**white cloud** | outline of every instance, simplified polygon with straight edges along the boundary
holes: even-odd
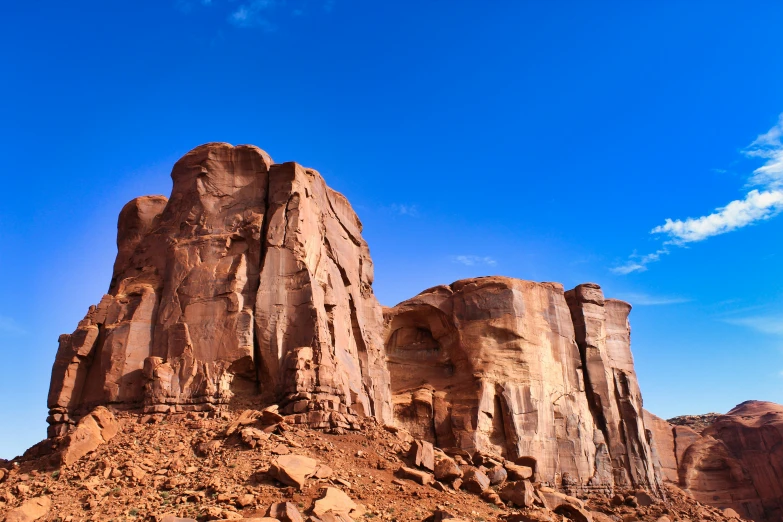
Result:
[[[783,316],[758,316],[752,317],[727,319],[723,320],[727,323],[751,328],[763,333],[775,335],[783,335]]]
[[[24,329],[12,318],[4,316],[0,316],[0,335],[16,336],[20,336],[26,333]]]
[[[694,218],[678,219],[666,218],[663,224],[652,229],[651,234],[666,236],[663,248],[646,256],[632,255],[627,262],[611,269],[613,273],[624,274],[646,271],[648,264],[659,260],[661,256],[669,253],[665,246],[681,246],[733,231],[774,217],[783,212],[783,114],[781,114],[777,124],[764,134],[758,136],[743,152],[746,157],[766,159],[762,166],[755,169],[749,179],[745,196],[716,209],[710,214]]]
[[[680,245],[688,243],[701,241],[710,237],[726,233],[775,216],[783,210],[783,190],[776,190],[760,192],[754,189],[749,192],[744,199],[732,201],[727,205],[706,216],[681,220],[666,219],[665,224],[654,228],[651,233],[668,235],[670,244]]]
[[[486,265],[493,266],[498,263],[492,258],[487,256],[465,255],[456,255],[451,257],[452,262],[462,264],[468,266]]]
[[[619,295],[619,298],[624,300],[635,306],[655,306],[677,304],[685,303],[690,301],[690,299],[681,297],[661,296],[656,296],[643,293],[626,293]]]
[[[763,158],[767,160],[763,166],[754,170],[754,174],[749,181],[750,186],[760,186],[775,190],[783,188],[783,114],[781,114],[777,125],[764,134],[759,136],[744,152],[747,156],[754,157]]]

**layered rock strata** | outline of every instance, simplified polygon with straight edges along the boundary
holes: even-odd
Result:
[[[701,434],[686,426],[673,425],[645,411],[645,421],[652,433],[665,479],[677,485],[698,501],[723,508],[732,508],[745,518],[760,522],[781,520],[783,516],[783,406],[763,401],[748,401],[739,405],[726,414],[718,416]]]
[[[299,421],[317,427],[348,427],[354,414],[390,420],[389,379],[384,360],[381,309],[372,292],[373,267],[366,242],[361,237],[361,223],[345,198],[328,187],[317,172],[294,163],[276,164],[258,147],[211,143],[194,149],[177,162],[172,171],[172,197],[153,196],[134,199],[123,208],[118,222],[118,253],[108,294],[91,308],[74,333],[61,336],[48,397],[50,436],[63,434],[73,422],[98,405],[158,412],[214,409],[240,396],[257,396],[283,403],[288,413],[297,413]]]
[[[598,285],[581,285],[568,293],[557,283],[536,283],[501,277],[488,277],[459,281],[448,286],[437,286],[384,312],[387,324],[385,342],[391,376],[395,421],[416,436],[440,446],[495,454],[535,468],[539,481],[574,491],[581,489],[609,490],[614,486],[640,486],[657,490],[659,482],[642,417],[642,403],[630,353],[629,304],[604,298]]]

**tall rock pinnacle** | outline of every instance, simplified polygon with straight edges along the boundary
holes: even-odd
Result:
[[[73,334],[61,336],[49,393],[50,435],[62,434],[70,424],[98,404],[151,412],[204,411],[256,394],[267,400],[285,403],[289,412],[301,413],[299,421],[315,427],[348,426],[356,414],[391,422],[389,383],[382,340],[382,311],[372,292],[373,269],[367,246],[361,236],[361,223],[344,197],[328,187],[318,173],[293,163],[275,164],[262,149],[211,142],[187,153],[172,169],[172,197],[153,196],[134,199],[123,208],[118,222],[118,253],[109,292],[92,308]]]

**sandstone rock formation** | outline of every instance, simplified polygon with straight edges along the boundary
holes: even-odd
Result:
[[[448,286],[438,286],[385,311],[387,327],[385,341],[391,376],[395,421],[417,437],[445,448],[452,447],[495,454],[535,468],[539,481],[574,491],[581,489],[610,490],[613,485],[635,485],[657,490],[659,483],[642,416],[642,403],[630,353],[629,304],[604,298],[598,285],[584,284],[567,293],[556,283],[536,283],[495,276],[459,281]]]
[[[700,434],[687,426],[673,425],[645,411],[645,422],[652,432],[663,475],[667,481],[678,485],[696,500],[723,508],[732,508],[742,516],[759,522],[780,520],[783,515],[783,406],[763,401],[746,401],[724,415],[717,416]]]
[[[70,335],[61,336],[49,393],[50,437],[63,435],[97,406],[157,415],[250,406],[280,405],[238,419],[226,435],[237,431],[251,446],[265,441],[263,416],[322,429],[356,429],[360,416],[408,429],[417,441],[418,464],[434,472],[432,443],[489,470],[508,460],[513,473],[574,494],[590,491],[609,493],[615,487],[640,487],[659,493],[660,472],[642,415],[642,402],[630,351],[629,304],[605,298],[599,286],[587,283],[567,292],[557,283],[536,283],[500,277],[471,279],[433,288],[383,313],[372,292],[373,266],[359,220],[344,197],[326,186],[319,173],[293,163],[277,164],[257,147],[210,143],[190,151],[172,168],[172,197],[152,196],[134,199],[120,212],[117,242],[118,252],[109,291]],[[507,473],[504,467],[492,480],[503,482]]]
[[[390,420],[388,374],[384,362],[381,309],[372,292],[373,270],[368,248],[361,236],[361,223],[344,197],[326,186],[319,173],[292,163],[274,164],[268,155],[257,147],[211,143],[194,149],[177,162],[172,171],[173,188],[170,200],[160,196],[136,198],[123,208],[118,222],[118,253],[108,294],[89,312],[73,334],[61,336],[49,394],[50,436],[60,435],[96,405],[156,412],[210,410],[243,396],[256,395],[283,404],[287,413],[299,413],[299,422],[320,427],[348,427],[354,414]]]

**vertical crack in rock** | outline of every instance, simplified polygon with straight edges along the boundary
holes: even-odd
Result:
[[[613,483],[620,486],[646,486],[658,491],[661,477],[655,475],[655,469],[641,414],[641,396],[633,367],[633,361],[630,349],[630,331],[627,321],[630,305],[619,300],[605,299],[599,286],[588,282],[565,293],[573,322],[576,339],[581,355],[586,392],[592,413],[602,435],[596,434],[597,445],[606,444],[612,465]],[[594,482],[606,482],[608,477],[597,467]]]

